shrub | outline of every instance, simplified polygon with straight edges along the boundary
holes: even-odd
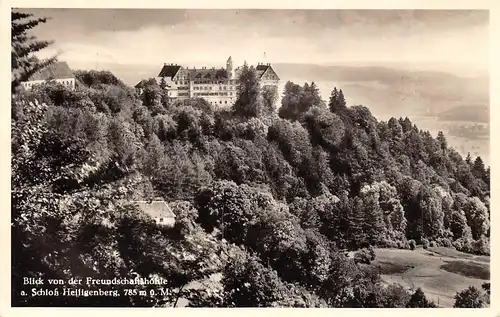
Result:
[[[434,247],[433,248],[437,246],[436,241],[431,241],[430,243],[430,247]]]
[[[411,250],[415,250],[416,246],[416,244],[415,240],[411,239],[408,243],[410,251]]]
[[[400,249],[406,249],[410,246],[408,246],[408,242],[405,238],[404,240],[401,240],[397,242],[397,248]]]
[[[479,290],[473,286],[469,286],[468,288],[457,293],[454,298],[455,298],[454,308],[480,308],[484,307],[485,303],[485,298],[483,294]]]
[[[372,253],[367,249],[363,249],[354,254],[354,261],[355,263],[370,264],[372,260],[376,259],[375,258],[375,256],[374,251],[372,256]]]
[[[487,238],[483,236],[479,239],[473,242],[473,252],[482,255],[490,255],[490,244]]]
[[[459,238],[459,239],[453,242],[453,246],[457,249],[456,250],[466,253],[471,253],[473,250],[472,239],[466,238]]]
[[[449,238],[439,238],[437,242],[438,245],[441,246],[449,248],[453,248],[453,245]]]
[[[422,244],[424,249],[428,249],[429,245],[429,243],[428,239],[424,238],[422,240]]]
[[[421,288],[418,288],[415,292],[411,297],[406,306],[408,308],[435,308],[437,307],[435,303],[431,301],[426,298],[425,294]]]
[[[380,301],[382,304],[378,307],[391,308],[403,308],[406,306],[410,299],[411,294],[402,286],[398,284],[391,284],[382,290],[380,297]]]

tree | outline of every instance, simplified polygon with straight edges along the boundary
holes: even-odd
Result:
[[[441,131],[438,132],[437,140],[443,153],[446,151],[448,146],[447,141],[445,137],[443,132]]]
[[[283,97],[281,101],[281,106],[279,110],[279,116],[285,119],[296,120],[301,112],[300,109],[301,101],[303,93],[303,89],[301,86],[294,83],[289,80],[285,85],[284,90]]]
[[[457,293],[454,298],[455,299],[454,308],[482,308],[485,306],[485,302],[483,294],[477,288],[473,286],[469,286],[468,288]]]
[[[342,89],[340,89],[338,95],[338,104],[340,108],[341,106],[341,109],[346,107],[346,103],[344,95],[342,91]]]
[[[270,85],[266,85],[262,87],[262,93],[261,91],[263,102],[263,114],[269,115],[270,114],[274,113],[276,109],[275,107],[276,102],[278,98],[278,93],[277,86]]]
[[[466,165],[472,166],[472,159],[470,153],[471,152],[468,152],[466,157],[465,162],[468,164]]]
[[[165,77],[162,77],[160,83],[160,88],[164,90],[164,88],[165,90],[167,86],[166,84]]]
[[[472,168],[472,171],[474,175],[476,178],[482,179],[484,178],[486,173],[484,164],[482,159],[478,156],[474,161]]]
[[[471,229],[473,238],[478,240],[481,236],[486,235],[489,230],[490,226],[489,216],[488,211],[484,203],[477,197],[469,197],[464,207],[464,212],[467,219],[467,223]]]
[[[256,75],[256,70],[252,67],[248,67],[248,65],[244,65],[238,79],[237,94],[237,99],[233,107],[234,111],[238,114],[245,117],[255,117],[261,115],[262,111],[258,98],[260,93],[260,85]]]
[[[420,287],[414,292],[416,293],[412,294],[406,306],[408,308],[435,308],[437,307],[434,302],[428,300],[425,295],[422,289]]]
[[[305,83],[302,89],[302,95],[300,99],[300,111],[301,113],[305,112],[312,107],[316,106],[318,107],[322,105],[322,102],[321,97],[319,93],[319,90],[314,82],[312,82],[310,86],[308,83]]]
[[[328,105],[331,112],[335,112],[338,110],[339,106],[338,97],[339,99],[339,93],[336,87],[333,88],[329,101],[329,103]]]
[[[16,92],[17,88],[21,82],[26,81],[34,74],[40,70],[52,64],[56,61],[56,57],[40,60],[33,55],[35,53],[49,46],[53,42],[47,41],[41,41],[36,39],[36,37],[29,35],[28,31],[38,25],[47,21],[47,18],[33,18],[32,14],[17,12],[12,10],[11,15],[12,20],[11,25],[11,87],[12,93]]]
[[[323,104],[324,104],[320,94],[319,90],[317,86],[313,81],[306,92],[308,93],[308,97],[310,98],[310,104],[313,106],[320,106]]]

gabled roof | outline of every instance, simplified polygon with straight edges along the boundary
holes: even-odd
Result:
[[[169,65],[165,64],[161,70],[158,76],[159,77],[174,77],[181,68],[181,66],[177,65]]]
[[[256,68],[257,71],[266,71],[269,67],[270,69],[270,65],[267,65],[259,64]]]
[[[222,68],[218,69],[213,68],[209,69],[204,68],[200,69],[191,69],[187,70],[189,78],[193,78],[191,79],[197,78],[212,79],[216,79],[227,78],[227,74],[225,69]]]
[[[144,212],[148,214],[153,218],[175,218],[176,216],[175,215],[167,204],[163,201],[159,200],[154,200],[156,201],[136,201],[132,202],[134,203]]]
[[[57,79],[61,79],[76,78],[66,62],[60,61],[46,67],[34,74],[29,78],[29,81],[44,80]]]
[[[256,71],[258,78],[262,78],[266,72],[271,72],[279,78],[279,77],[270,64],[268,65],[260,64],[256,67]]]

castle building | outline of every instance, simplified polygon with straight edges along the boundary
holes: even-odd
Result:
[[[173,99],[181,100],[191,98],[203,98],[212,105],[225,106],[230,106],[236,102],[238,78],[242,67],[234,68],[232,59],[230,56],[226,63],[226,67],[217,69],[213,68],[202,67],[201,69],[185,67],[174,64],[165,64],[158,75],[155,79],[158,84],[168,91],[168,96]],[[256,74],[261,86],[270,85],[278,86],[280,79],[272,67],[269,63],[265,64],[259,63],[256,67]],[[135,87],[139,93],[142,93],[146,81],[142,80]]]
[[[34,74],[26,81],[20,84],[27,90],[31,90],[35,85],[39,85],[51,80],[63,85],[71,89],[75,89],[75,76],[66,62],[60,61],[62,62],[57,62],[46,67]]]

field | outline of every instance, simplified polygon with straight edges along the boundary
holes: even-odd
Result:
[[[422,288],[428,298],[436,302],[441,307],[453,307],[454,297],[457,291],[460,291],[472,285],[480,289],[484,282],[489,281],[490,273],[489,257],[485,256],[476,256],[459,252],[451,249],[443,248],[430,248],[427,250],[418,247],[416,250],[376,249],[376,260],[371,264],[379,267],[383,281],[389,283],[398,283],[410,289]]]
[[[463,253],[452,249],[441,247],[430,248],[426,250],[420,247],[414,250],[382,249],[375,249],[376,259],[371,265],[378,267],[383,281],[387,283],[396,283],[400,284],[409,290],[418,288],[422,288],[427,297],[432,300],[441,307],[453,307],[455,293],[472,285],[480,289],[482,284],[490,280],[490,258],[486,256],[479,256]],[[188,288],[204,288],[209,287],[220,280],[221,274],[216,274],[209,279],[201,283],[191,283]],[[184,299],[180,299],[177,307],[185,307],[189,302]]]

